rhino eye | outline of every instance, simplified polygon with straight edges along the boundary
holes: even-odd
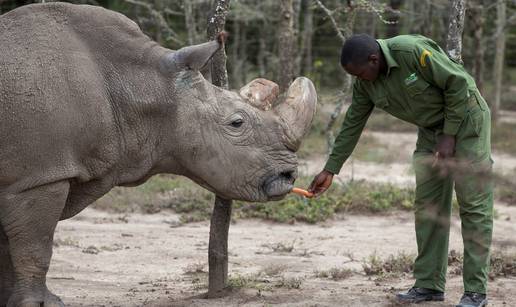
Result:
[[[243,120],[241,119],[235,119],[237,120],[233,120],[231,123],[231,126],[237,128],[241,127],[243,123]]]

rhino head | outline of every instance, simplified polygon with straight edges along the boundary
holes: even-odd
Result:
[[[175,129],[173,139],[186,140],[175,151],[175,159],[181,166],[181,173],[223,198],[250,201],[264,201],[281,199],[290,191],[297,176],[297,158],[295,153],[299,148],[302,137],[308,132],[315,112],[317,99],[315,88],[310,80],[302,77],[295,80],[285,95],[279,95],[277,84],[264,79],[257,79],[245,86],[237,93],[214,86],[204,78],[200,71],[224,42],[219,40],[180,49],[164,56],[161,62],[161,69],[170,79],[177,108],[177,120],[181,122],[180,128]]]

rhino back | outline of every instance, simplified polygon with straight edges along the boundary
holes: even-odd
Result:
[[[0,17],[0,91],[0,187],[23,181],[22,185],[27,187],[73,177],[86,181],[107,171],[118,155],[120,143],[116,112],[113,107],[113,97],[120,89],[123,70],[129,70],[129,63],[138,63],[138,57],[143,58],[143,52],[135,52],[137,44],[153,44],[133,22],[121,15],[101,8],[57,3],[26,6],[7,13]]]

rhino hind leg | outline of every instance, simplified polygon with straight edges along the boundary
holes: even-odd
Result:
[[[64,306],[60,299],[49,291],[46,285],[46,276],[49,266],[51,257],[54,231],[66,201],[69,191],[69,184],[66,180],[44,185],[15,194],[2,194],[0,201],[0,223],[9,242],[9,251],[12,268],[15,277],[7,307],[51,307]]]
[[[0,224],[0,307],[6,306],[8,300],[11,294],[12,289],[14,281],[14,273],[9,252],[9,247],[7,237]]]

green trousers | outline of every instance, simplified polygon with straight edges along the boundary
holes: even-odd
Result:
[[[461,226],[464,245],[463,279],[465,291],[486,293],[493,222],[493,195],[491,145],[490,139],[491,131],[490,111],[485,101],[478,92],[471,92],[464,120],[456,137],[455,155],[453,159],[435,164],[433,150],[441,130],[420,128],[416,147],[413,158],[416,177],[415,224],[418,249],[418,254],[414,266],[415,287],[434,289],[444,292],[447,269],[449,235],[453,189],[454,185],[460,209]]]

